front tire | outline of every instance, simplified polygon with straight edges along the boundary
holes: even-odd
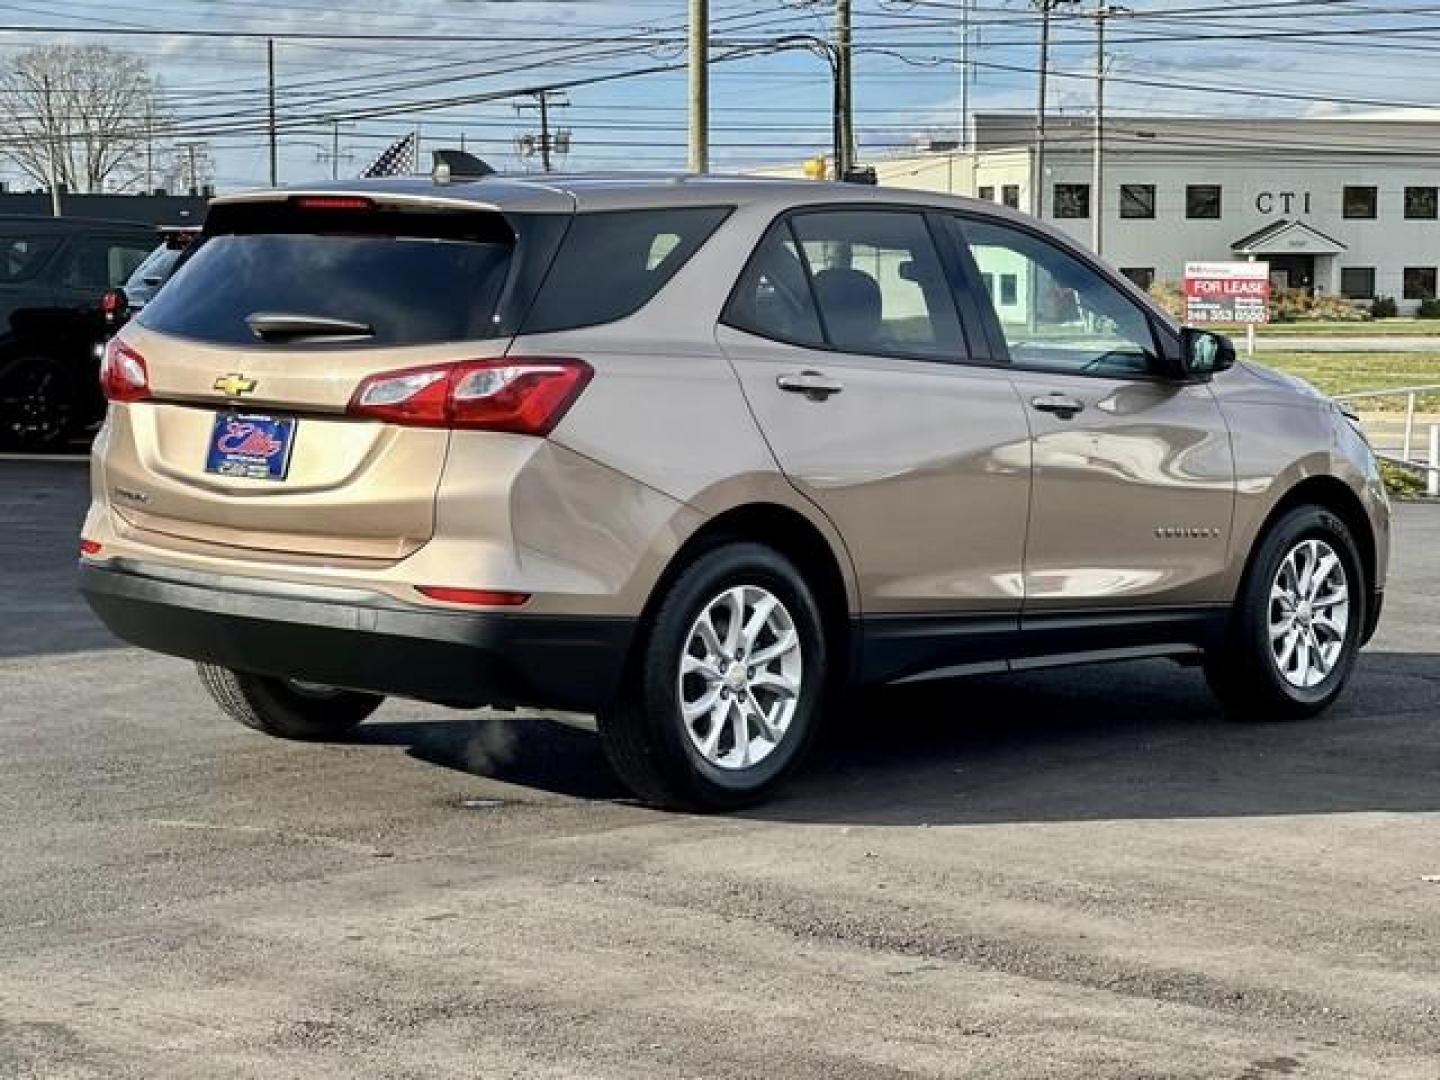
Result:
[[[1308,504],[1287,512],[1262,539],[1242,588],[1222,647],[1207,654],[1205,670],[1210,685],[1232,717],[1248,720],[1291,720],[1313,716],[1330,706],[1343,690],[1355,664],[1365,625],[1367,592],[1359,553],[1347,526],[1329,510]]]
[[[246,726],[269,735],[294,740],[313,741],[331,739],[345,735],[371,715],[385,699],[378,695],[313,686],[291,680],[240,672],[201,662],[197,667],[202,684],[224,713]]]
[[[820,609],[803,577],[785,556],[759,543],[733,542],[710,549],[688,566],[669,587],[641,640],[618,703],[597,716],[603,749],[615,772],[642,801],[664,808],[727,810],[757,803],[771,795],[800,763],[814,739],[829,669]]]

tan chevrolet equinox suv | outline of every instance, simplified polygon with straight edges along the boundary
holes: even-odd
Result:
[[[192,660],[222,710],[262,732],[302,740],[340,737],[393,695],[464,708],[524,706],[593,712],[609,762],[641,799],[670,807],[731,808],[769,795],[800,761],[841,687],[1164,655],[1200,664],[1229,712],[1268,720],[1311,715],[1336,700],[1379,616],[1389,545],[1388,505],[1373,452],[1340,408],[1299,381],[1242,362],[1224,338],[1178,326],[1125,279],[1043,223],[989,203],[909,191],[759,179],[593,176],[447,182],[416,178],[222,197],[168,285],[109,346],[102,378],[111,409],[94,449],[93,501],[82,536],[82,588],[99,617],[126,641]]]

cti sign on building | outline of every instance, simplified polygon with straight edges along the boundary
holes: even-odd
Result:
[[[1186,301],[1186,321],[1195,324],[1215,323],[1260,324],[1268,323],[1270,290],[1269,264],[1265,262],[1190,262],[1185,265],[1183,288]]]

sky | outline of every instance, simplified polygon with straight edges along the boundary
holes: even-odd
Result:
[[[29,47],[58,40],[97,42],[135,54],[159,80],[178,133],[209,144],[221,190],[267,183],[265,35],[275,35],[282,183],[354,175],[392,140],[418,126],[425,148],[465,145],[504,171],[538,169],[540,163],[517,153],[517,137],[536,128],[535,112],[501,96],[535,87],[604,78],[566,91],[553,122],[572,134],[564,168],[684,168],[686,153],[685,0],[18,0],[0,5],[0,65]],[[1440,7],[1407,0],[1134,0],[1108,20],[1108,108],[1117,113],[1173,115],[1325,115],[1440,104],[1433,64],[1440,55]],[[1034,109],[1039,18],[1025,0],[854,0],[856,124],[861,160],[900,151],[924,138],[954,138],[960,113],[963,28],[968,18],[974,109]],[[825,0],[712,0],[712,168],[725,171],[801,160],[829,148],[831,86],[827,62],[793,35],[828,35],[833,4]],[[1074,3],[1056,15],[1050,107],[1088,115],[1094,91],[1094,22]],[[185,31],[221,32],[229,37],[182,36]],[[341,158],[329,160],[337,129]]]

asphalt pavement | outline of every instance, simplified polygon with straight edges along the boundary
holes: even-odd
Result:
[[[1440,507],[1401,507],[1388,612],[1346,699],[1309,723],[1241,726],[1222,720],[1196,672],[1160,661],[971,681],[936,692],[871,694],[783,799],[740,817],[658,814],[625,800],[584,717],[464,713],[391,702],[344,744],[284,744],[227,722],[208,704],[187,664],[122,647],[91,619],[74,593],[73,555],[86,492],[83,466],[58,462],[0,462],[0,1046],[0,1077],[902,1078],[1436,1078],[1440,1069]]]

